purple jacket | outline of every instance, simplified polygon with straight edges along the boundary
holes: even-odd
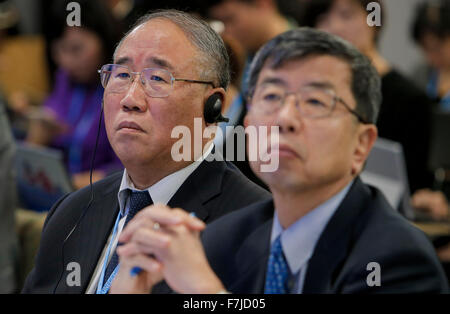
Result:
[[[45,102],[44,107],[51,110],[55,114],[57,119],[68,128],[67,132],[55,138],[51,144],[52,147],[63,150],[69,173],[72,174],[87,171],[90,169],[92,155],[94,151],[95,143],[101,111],[101,103],[103,95],[103,89],[100,83],[93,85],[85,85],[73,83],[68,76],[66,72],[58,70],[55,76],[55,84],[52,92]],[[107,173],[123,168],[122,164],[113,151],[108,141],[103,119],[99,137],[97,150],[94,165],[94,170],[101,170]]]

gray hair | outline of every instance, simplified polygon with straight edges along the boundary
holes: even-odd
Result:
[[[195,17],[188,13],[176,10],[158,10],[147,14],[138,19],[131,29],[125,35],[118,44],[114,53],[115,54],[128,35],[138,27],[153,19],[166,19],[178,26],[184,32],[186,36],[198,49],[201,55],[201,64],[204,68],[199,72],[203,79],[213,79],[215,86],[226,89],[230,80],[229,57],[223,41],[221,37],[205,22]]]
[[[381,80],[379,75],[368,58],[361,53],[351,44],[333,35],[314,29],[304,27],[288,31],[276,37],[264,45],[257,53],[251,65],[248,80],[248,86],[247,97],[252,97],[255,91],[258,76],[268,60],[268,65],[273,68],[279,68],[284,63],[293,59],[303,59],[307,57],[317,55],[327,55],[336,57],[345,61],[350,65],[352,73],[352,92],[356,102],[356,111],[366,122],[375,124],[378,116],[382,99],[381,90]]]

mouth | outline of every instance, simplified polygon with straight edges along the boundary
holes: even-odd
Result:
[[[136,132],[143,132],[145,133],[144,129],[137,124],[137,123],[129,121],[124,121],[120,123],[117,129],[118,130],[122,130]]]
[[[279,157],[285,157],[296,158],[300,158],[300,156],[294,149],[287,145],[283,144],[279,144],[278,148],[277,150],[276,146],[272,146],[272,148],[274,151],[278,151]]]

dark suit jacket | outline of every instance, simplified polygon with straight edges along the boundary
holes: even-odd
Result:
[[[224,140],[223,145],[223,156],[227,156],[227,145],[234,146],[234,151],[233,149],[234,154],[231,160],[247,178],[254,182],[265,189],[269,190],[266,184],[259,178],[255,174],[252,170],[250,166],[247,153],[244,160],[238,160],[242,157],[237,153],[242,149],[246,152],[247,142],[247,135],[242,147],[237,147],[240,142],[236,134],[233,134],[234,140],[230,136]],[[244,121],[247,111],[244,103],[240,109],[239,116],[234,127],[240,126],[244,127]]]
[[[447,292],[448,287],[446,278],[432,246],[424,234],[393,210],[379,191],[364,184],[357,178],[349,192],[330,220],[319,239],[308,265],[303,289],[303,293],[394,293]],[[268,258],[270,250],[270,240],[274,211],[273,201],[264,201],[223,217],[208,226],[202,236],[206,253],[212,267],[229,291],[236,293],[263,293]],[[378,262],[381,268],[381,287],[368,287],[366,280],[370,272],[366,268],[369,262]]]
[[[77,227],[65,244],[62,250],[64,240],[76,223],[90,199],[90,191],[89,187],[67,195],[57,202],[50,211],[44,226],[40,246],[35,263],[35,267],[29,275],[23,289],[23,293],[52,293],[57,285],[56,293],[84,293],[90,281],[103,249],[110,234],[119,210],[119,205],[117,195],[120,185],[123,172],[119,172],[104,179],[94,184],[94,200]],[[190,212],[195,212],[197,217],[208,223],[225,214],[261,200],[270,198],[270,194],[247,179],[231,163],[214,161],[210,162],[205,161],[190,175],[168,203],[169,207],[180,207]],[[67,276],[73,269],[63,270],[71,261],[79,263],[81,271],[81,286],[69,287],[66,283]]]

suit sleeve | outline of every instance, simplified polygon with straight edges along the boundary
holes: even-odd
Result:
[[[447,278],[438,259],[432,247],[424,237],[417,242],[417,237],[409,240],[409,242],[392,240],[390,244],[384,243],[385,247],[379,250],[377,254],[368,254],[365,260],[360,259],[358,263],[354,263],[348,268],[349,273],[343,281],[342,289],[342,293],[386,294],[401,293],[413,294],[416,293],[448,293],[449,291]],[[372,262],[378,263],[370,267],[366,267]],[[368,250],[371,249],[369,245]]]
[[[23,289],[22,288],[22,293],[28,294],[29,293],[33,293],[34,279],[35,274],[37,270],[36,271],[36,267],[33,267],[33,268],[26,278]],[[45,220],[42,233],[44,233],[46,229],[46,227],[51,218],[61,204],[70,194],[66,194],[57,201],[52,207],[47,215],[46,220]],[[36,259],[38,257],[35,257],[35,261]]]

